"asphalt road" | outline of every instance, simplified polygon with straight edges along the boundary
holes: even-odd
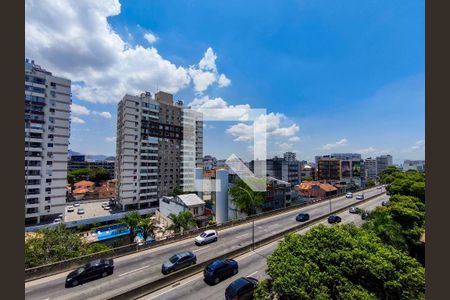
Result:
[[[188,239],[140,252],[120,257],[114,260],[115,268],[114,274],[105,278],[96,280],[71,288],[64,288],[65,278],[69,272],[62,273],[31,281],[25,283],[25,299],[41,300],[60,299],[107,299],[121,291],[126,291],[162,277],[161,264],[177,252],[189,250],[196,253],[198,262],[204,261],[251,243],[252,232],[251,227],[253,223],[248,223],[218,231],[219,238],[218,242],[199,247],[193,244],[193,239]],[[255,221],[255,237],[256,241],[297,225],[294,217],[300,212],[308,212],[312,218],[329,214],[329,201],[321,202],[303,208]],[[344,197],[340,197],[331,201],[333,211],[350,204],[359,202],[355,197],[348,199]],[[376,188],[365,191],[365,198],[385,192]]]
[[[268,256],[271,255],[278,245],[279,241],[277,241],[257,249],[253,252],[250,252],[236,258],[239,265],[239,273],[223,281],[216,285],[209,285],[203,281],[203,274],[199,273],[190,277],[175,283],[172,285],[156,292],[139,299],[142,300],[161,300],[182,299],[186,300],[215,299],[224,299],[225,288],[233,281],[240,277],[253,277],[259,280],[269,277],[265,272],[267,266],[266,262]],[[351,214],[347,211],[339,214],[342,218],[342,223],[353,223],[360,226],[363,222],[359,214]],[[384,195],[357,206],[369,211],[380,205],[382,201],[388,200],[388,196]],[[317,225],[317,223],[299,231],[298,234],[303,234],[313,226]],[[325,220],[319,223],[332,226]]]

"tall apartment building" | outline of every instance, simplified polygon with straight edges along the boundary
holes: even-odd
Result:
[[[377,163],[377,174],[379,174],[383,171],[389,166],[392,166],[393,164],[393,160],[391,155],[380,155],[382,156],[376,157]]]
[[[283,158],[287,161],[296,161],[296,153],[292,152],[286,152],[283,154]]]
[[[270,159],[266,159],[266,176],[276,178],[276,179],[288,182],[292,185],[292,187],[300,183],[300,175],[301,167],[300,162],[296,160],[288,160],[284,158],[276,157]],[[255,162],[252,160],[249,164],[249,169],[253,172],[255,172]],[[293,157],[295,159],[295,152]],[[292,159],[292,156],[289,157]]]
[[[336,181],[340,181],[341,179],[341,160],[331,157],[325,157],[325,156],[318,159],[318,180]]]
[[[117,181],[117,197],[122,209],[158,207],[160,197],[171,195],[176,188],[194,189],[194,171],[196,162],[202,159],[202,137],[203,124],[196,113],[183,107],[182,101],[173,102],[173,95],[163,92],[156,93],[154,98],[148,91],[138,96],[125,95],[118,105],[117,136],[115,172]]]
[[[53,76],[52,73],[42,68],[26,58],[25,63],[25,224],[37,224],[44,222],[51,221],[64,211],[66,200],[67,170],[67,160],[70,129],[71,81],[60,77]]]
[[[377,160],[378,159],[369,157],[364,160],[364,168],[365,166],[366,177],[369,179],[374,179],[376,178],[378,173],[377,170]]]

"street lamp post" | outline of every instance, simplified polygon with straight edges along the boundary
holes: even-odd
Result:
[[[238,186],[238,187],[244,191],[249,195],[252,204],[252,208],[254,212],[255,210],[254,200],[249,191],[243,188]],[[252,219],[252,250],[254,250],[254,216]]]

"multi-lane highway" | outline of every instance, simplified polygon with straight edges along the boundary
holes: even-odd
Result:
[[[188,239],[140,252],[120,257],[114,260],[115,268],[114,274],[105,278],[92,281],[73,288],[64,288],[65,278],[69,272],[62,273],[31,281],[25,283],[25,295],[26,299],[48,300],[53,299],[107,299],[121,291],[126,291],[163,277],[161,273],[161,264],[172,255],[178,252],[189,250],[196,253],[199,263],[251,243],[252,223],[248,223],[218,231],[220,241],[201,247],[195,246],[192,239]],[[255,241],[259,240],[279,232],[298,225],[294,218],[300,211],[309,213],[312,218],[329,214],[329,200],[308,206],[301,209],[290,211],[255,221]],[[331,201],[332,211],[360,201],[352,198],[339,197]],[[385,192],[384,190],[373,188],[364,192],[365,198]]]
[[[250,252],[236,258],[239,265],[239,273],[213,286],[206,284],[203,280],[203,274],[199,273],[190,277],[175,283],[168,287],[139,299],[142,300],[163,300],[182,299],[186,300],[215,299],[224,299],[225,288],[233,281],[240,277],[253,277],[261,280],[268,277],[265,271],[267,267],[267,257],[272,254],[280,241],[277,241],[257,249],[253,252]],[[347,211],[339,214],[342,218],[342,223],[353,223],[358,226],[363,222],[360,215],[356,214],[351,214]],[[382,201],[387,201],[389,196],[384,195],[357,206],[369,211],[380,205]],[[297,232],[301,235],[312,227],[307,227]],[[321,223],[330,226],[325,219]]]

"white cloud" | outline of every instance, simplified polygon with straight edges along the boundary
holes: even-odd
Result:
[[[227,78],[224,74],[221,74],[219,77],[218,81],[219,87],[225,87],[231,84],[231,80]]]
[[[157,41],[158,37],[157,39],[157,36],[152,33],[146,33],[145,35],[144,33],[144,38],[151,44]]]
[[[209,98],[209,96],[204,96],[200,98],[195,98],[192,102],[188,104],[191,108],[203,113],[205,117],[206,116],[213,117],[218,120],[223,119],[227,119],[242,120],[248,118],[248,114],[251,108],[249,104],[235,105],[230,105],[223,99],[219,97],[215,98]],[[210,109],[215,109],[214,114],[215,115],[211,115],[211,112],[207,111]]]
[[[204,54],[198,65],[190,66],[188,72],[193,81],[194,85],[194,89],[200,94],[204,92],[209,86],[215,83],[218,83],[219,87],[225,87],[231,84],[231,80],[227,78],[224,74],[219,74],[217,70],[216,62],[217,56],[211,47],[209,47]]]
[[[411,148],[411,150],[414,150],[412,151],[416,150],[423,149],[425,145],[425,141],[424,140],[420,140],[416,142]]]
[[[349,141],[345,138],[344,138],[340,140],[330,144],[326,144],[320,149],[325,150],[329,150],[343,146],[346,146],[348,142]]]
[[[98,103],[117,103],[126,93],[135,94],[148,90],[153,91],[157,89],[173,93],[189,86],[193,79],[195,91],[201,92],[216,82],[222,87],[228,82],[224,78],[218,83],[219,77],[215,61],[217,56],[212,49],[208,48],[196,69],[201,72],[189,72],[190,68],[178,66],[161,56],[156,48],[139,45],[130,45],[116,33],[108,22],[108,18],[120,14],[121,6],[118,0],[93,1],[87,0],[70,1],[30,0],[26,0],[25,7],[25,54],[42,66],[57,75],[66,77],[72,80],[72,92],[78,99]],[[192,79],[190,73],[194,74]]]
[[[81,124],[85,124],[85,121],[84,120],[80,118],[75,116],[71,116],[71,119],[72,123]]]
[[[100,112],[94,111],[92,112],[94,116],[95,115],[108,119],[111,119],[112,117],[111,113],[109,112]]]
[[[373,154],[377,151],[376,148],[372,147],[368,147],[368,148],[359,149],[354,151],[356,153],[358,153],[364,155]]]
[[[215,62],[217,58],[217,56],[212,49],[212,48],[209,47],[206,52],[205,52],[203,57],[200,61],[198,65],[200,69],[212,71],[216,73],[217,71],[216,63]]]
[[[293,145],[289,143],[283,143],[279,144],[279,146],[281,153],[287,152],[288,151],[292,151],[293,149]]]
[[[230,127],[225,131],[235,137],[234,141],[248,141],[253,140],[254,132],[259,133],[263,132],[264,128],[263,124],[265,124],[265,129],[266,131],[267,137],[291,137],[299,131],[299,127],[296,123],[288,127],[280,127],[281,121],[286,118],[283,114],[279,113],[270,113],[265,115],[261,115],[254,120],[254,125],[250,124],[243,123],[239,123]]]
[[[296,136],[294,136],[290,138],[287,140],[291,142],[296,142],[300,141],[300,137]]]
[[[116,141],[116,137],[115,136],[113,137],[106,137],[105,140],[106,142],[115,143]]]
[[[89,109],[84,106],[75,104],[76,103],[72,103],[71,106],[71,113],[77,115],[89,115],[90,113]]]

